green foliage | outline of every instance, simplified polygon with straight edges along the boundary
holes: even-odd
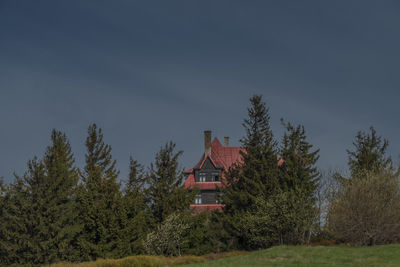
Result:
[[[250,206],[254,204],[256,199],[261,196],[267,198],[278,186],[277,150],[269,122],[270,118],[268,109],[262,101],[261,96],[255,96],[250,99],[251,106],[248,110],[248,117],[243,124],[246,134],[241,140],[243,147],[246,152],[242,152],[243,162],[235,165],[229,170],[226,181],[226,187],[222,189],[223,193],[223,201],[225,205],[224,213],[239,212],[246,210]]]
[[[278,157],[276,145],[269,123],[270,118],[268,109],[262,101],[262,96],[255,96],[250,99],[251,106],[248,110],[248,117],[243,124],[246,134],[241,141],[246,152],[242,152],[243,162],[235,164],[228,172],[224,188],[221,188],[222,193],[222,200],[225,205],[224,210],[227,226],[232,236],[236,237],[241,247],[247,249],[251,248],[249,244],[245,242],[242,226],[240,220],[251,206],[255,205],[258,198],[268,199],[279,187],[277,160]]]
[[[384,139],[376,134],[376,130],[371,126],[369,134],[362,131],[358,132],[353,143],[354,147],[354,151],[347,150],[348,156],[349,154],[348,163],[351,173],[351,177],[358,177],[356,176],[364,177],[364,172],[379,172],[386,169],[392,169],[392,160],[390,156],[386,156],[387,149],[389,144],[388,140]]]
[[[32,260],[31,251],[32,246],[29,240],[30,236],[26,228],[28,221],[27,222],[28,212],[30,211],[28,199],[25,196],[26,189],[23,180],[18,177],[15,182],[7,187],[3,187],[3,194],[2,192],[0,211],[2,221],[0,225],[0,266],[9,266],[14,263],[23,264]]]
[[[226,246],[222,240],[225,236],[227,234],[223,226],[223,221],[221,217],[224,215],[217,211],[211,212],[205,211],[198,214],[185,214],[184,220],[189,226],[188,230],[185,234],[185,239],[187,241],[182,248],[183,253],[193,255],[202,255],[213,252],[219,252],[227,250]]]
[[[312,146],[307,140],[303,126],[294,126],[289,123],[283,123],[286,129],[282,142],[282,147],[278,151],[270,126],[269,110],[262,101],[261,95],[250,98],[251,106],[248,110],[248,117],[243,123],[247,134],[241,141],[245,150],[242,154],[243,162],[235,164],[229,171],[227,176],[226,187],[221,189],[223,193],[224,215],[226,227],[232,236],[236,238],[239,248],[250,249],[266,248],[274,244],[297,244],[306,242],[309,238],[313,224],[317,217],[315,205],[315,192],[318,186],[319,174],[315,166],[318,159],[318,150],[312,151]],[[278,166],[278,154],[281,158]]]
[[[76,190],[78,179],[77,170],[74,166],[74,161],[70,146],[65,135],[53,129],[51,137],[52,145],[48,147],[42,161],[36,158],[28,162],[28,169],[23,178],[17,177],[16,182],[9,187],[4,194],[2,205],[1,245],[2,257],[1,262],[5,264],[15,263],[24,264],[40,264],[52,262],[59,260],[69,260],[73,258],[73,250],[70,245],[80,229],[80,225],[76,221]],[[10,253],[8,256],[2,253]]]
[[[128,180],[126,184],[126,192],[133,193],[139,193],[143,195],[144,191],[144,187],[147,182],[148,178],[144,172],[144,167],[137,161],[132,158],[134,157],[130,157],[129,174]]]
[[[282,166],[280,166],[280,177],[281,181],[280,184],[283,191],[294,189],[300,190],[310,197],[310,200],[313,201],[313,195],[318,186],[319,177],[320,175],[315,165],[319,158],[318,154],[320,150],[311,151],[313,145],[308,142],[305,133],[304,126],[301,125],[295,126],[289,123],[283,123],[286,129],[286,131],[283,138],[282,147],[280,154],[283,161]]]
[[[312,207],[307,205],[307,197],[300,192],[296,192],[293,190],[274,194],[267,200],[261,198],[257,199],[256,204],[240,218],[240,228],[242,232],[243,239],[250,249],[268,248],[273,245],[292,244],[300,244],[305,242],[309,237],[315,214]]]
[[[282,146],[280,154],[283,161],[280,167],[280,184],[282,193],[278,194],[278,200],[281,196],[283,205],[286,206],[291,214],[286,221],[286,229],[280,233],[280,244],[301,244],[309,241],[312,229],[318,217],[318,213],[316,207],[316,198],[315,196],[319,181],[320,175],[315,165],[319,158],[318,154],[319,150],[312,151],[313,146],[307,141],[304,126],[300,125],[296,126],[282,121],[286,131],[283,137]],[[284,213],[282,217],[287,216]]]
[[[175,153],[174,150],[176,145],[172,142],[169,142],[157,153],[154,164],[152,163],[150,167],[149,180],[149,187],[146,193],[151,208],[153,220],[156,224],[163,222],[171,213],[188,210],[190,205],[193,201],[196,193],[195,191],[191,192],[183,187],[183,178],[184,180],[183,170],[178,167],[178,159],[182,152],[182,151]]]
[[[391,158],[387,153],[389,142],[376,134],[375,128],[371,127],[370,132],[366,133],[362,131],[358,132],[353,143],[354,147],[353,151],[347,150],[349,157],[348,163],[351,175],[349,178],[336,174],[336,178],[340,183],[328,206],[327,222],[328,230],[339,239],[359,245],[367,245],[391,243],[400,241],[400,237],[398,234],[400,230],[398,222],[400,218],[400,199],[399,172],[394,169]]]
[[[71,259],[73,252],[70,244],[82,227],[81,225],[77,224],[76,197],[77,184],[79,179],[77,169],[74,165],[74,160],[70,145],[66,138],[65,134],[54,130],[51,137],[52,141],[52,146],[48,148],[43,161],[47,183],[44,187],[39,189],[40,193],[44,199],[43,206],[39,207],[45,212],[41,214],[45,217],[43,220],[46,236],[42,233],[41,237],[47,246],[47,251],[42,254],[54,255],[50,258],[45,262],[51,262],[55,260],[67,260]],[[35,182],[30,186],[36,186]]]
[[[81,176],[83,183],[79,191],[79,204],[80,218],[84,224],[84,228],[76,242],[81,254],[79,257],[85,259],[91,259],[122,256],[126,251],[123,249],[128,245],[124,242],[122,227],[126,222],[127,218],[126,211],[123,204],[122,194],[120,190],[120,184],[116,181],[119,173],[115,167],[116,161],[112,159],[111,150],[111,146],[104,144],[102,130],[97,128],[96,123],[89,126],[86,142],[87,153],[86,154],[86,163],[83,174]]]
[[[145,243],[145,248],[147,253],[151,255],[179,256],[181,255],[181,248],[185,241],[183,238],[184,237],[184,233],[190,226],[186,223],[185,223],[181,216],[176,213],[173,213],[168,216],[164,222],[157,226],[156,230],[148,234]]]
[[[143,240],[145,239],[148,229],[151,224],[151,214],[148,206],[146,202],[145,188],[147,177],[143,170],[143,166],[131,157],[130,160],[130,168],[129,176],[124,193],[123,200],[127,218],[126,223],[123,227],[123,236],[126,240],[127,255],[130,255],[144,253]]]

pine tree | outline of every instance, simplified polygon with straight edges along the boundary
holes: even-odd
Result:
[[[262,97],[255,95],[250,100],[251,106],[248,110],[248,117],[243,124],[246,134],[241,140],[242,145],[244,149],[241,153],[243,159],[242,162],[236,163],[228,172],[224,187],[221,188],[224,206],[224,226],[233,238],[230,242],[237,242],[239,249],[255,249],[269,246],[268,243],[256,244],[247,238],[246,232],[248,228],[247,222],[243,220],[252,211],[259,208],[257,203],[264,203],[280,190],[278,170],[278,161],[277,144],[274,139],[270,124],[270,119],[269,110],[262,101]]]
[[[121,228],[126,222],[126,214],[122,200],[122,194],[120,190],[120,184],[116,181],[119,173],[116,169],[116,161],[112,159],[111,150],[111,146],[104,143],[102,130],[97,128],[97,124],[91,124],[88,129],[88,136],[86,140],[86,145],[87,151],[85,157],[86,164],[81,175],[83,183],[79,191],[80,216],[84,225],[84,228],[77,242],[81,252],[81,258],[86,260],[91,259],[113,257],[120,257],[123,245],[124,247]]]
[[[23,263],[42,264],[71,259],[74,252],[70,245],[79,230],[79,226],[76,222],[75,194],[78,178],[77,170],[74,165],[73,155],[68,141],[65,135],[58,131],[53,130],[51,135],[52,145],[48,147],[42,161],[36,158],[28,162],[28,170],[22,178],[16,176],[16,181],[10,188],[6,195],[3,226],[2,233],[7,241],[11,241],[11,252],[18,255],[11,260],[17,263]]]
[[[348,164],[350,169],[351,177],[361,177],[367,172],[378,172],[382,170],[392,169],[392,161],[391,157],[386,155],[389,143],[387,139],[382,139],[382,137],[377,135],[376,130],[372,127],[370,127],[370,132],[368,133],[361,131],[358,132],[353,143],[354,147],[353,151],[347,149],[348,157]]]
[[[124,236],[127,240],[125,241],[127,245],[125,248],[127,256],[128,255],[144,253],[143,239],[144,240],[149,229],[150,221],[150,214],[148,206],[145,199],[145,187],[147,178],[143,166],[131,157],[130,159],[129,176],[126,186],[124,197],[124,201],[127,217],[126,224],[123,228],[125,233]]]
[[[292,189],[298,188],[306,192],[307,195],[312,196],[318,185],[319,174],[315,165],[319,158],[318,153],[319,153],[319,149],[311,151],[313,146],[306,139],[304,126],[300,125],[296,126],[296,127],[289,123],[283,123],[286,129],[286,133],[284,135],[280,154],[283,161],[282,165],[280,167],[280,173],[282,181],[280,183],[284,191]]]
[[[3,189],[2,199],[0,209],[0,213],[2,221],[0,225],[0,266],[9,266],[13,264],[20,265],[31,263],[35,260],[32,255],[33,245],[30,239],[31,237],[27,230],[26,226],[28,222],[28,216],[31,211],[30,206],[30,202],[26,196],[26,190],[23,179],[16,177],[16,181]]]
[[[189,205],[193,202],[196,191],[191,192],[183,187],[183,170],[179,168],[178,161],[179,156],[182,154],[182,151],[174,152],[175,146],[176,146],[173,142],[169,142],[157,153],[154,164],[152,163],[150,167],[149,180],[149,187],[147,191],[148,200],[150,204],[153,219],[156,224],[163,222],[170,214],[188,209]]]
[[[235,213],[247,210],[256,200],[260,196],[266,199],[279,187],[277,159],[278,159],[277,144],[271,131],[269,110],[262,101],[262,97],[255,95],[250,100],[251,106],[248,110],[248,117],[243,124],[246,134],[241,140],[242,145],[244,149],[241,153],[243,161],[234,165],[229,171],[227,176],[226,185],[222,190],[223,194],[223,201],[226,206],[224,209],[225,213]]]
[[[299,125],[295,127],[289,123],[283,123],[286,129],[283,139],[281,153],[282,163],[280,167],[281,191],[287,195],[283,198],[289,203],[285,203],[289,208],[291,215],[287,221],[288,227],[284,228],[286,232],[281,232],[281,240],[285,243],[304,243],[311,232],[311,228],[316,214],[315,205],[315,194],[318,184],[320,175],[315,165],[319,157],[318,155],[319,149],[312,151],[312,146],[307,140],[305,133],[304,126]]]
[[[76,223],[77,212],[76,211],[76,192],[78,180],[78,172],[74,160],[70,145],[65,134],[55,130],[53,130],[51,138],[52,140],[52,146],[48,147],[44,157],[43,162],[47,183],[43,193],[45,200],[43,209],[45,217],[44,219],[45,227],[47,227],[48,235],[42,243],[46,245],[48,254],[53,256],[49,258],[49,262],[53,262],[57,260],[70,260],[73,253],[70,243],[75,237],[81,226]]]

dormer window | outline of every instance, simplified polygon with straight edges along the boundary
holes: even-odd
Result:
[[[220,182],[221,180],[221,176],[222,168],[216,168],[212,162],[208,157],[204,162],[200,169],[196,169],[194,175],[195,173],[195,181],[198,182]]]
[[[203,172],[200,172],[199,175],[199,182],[206,182],[207,173]]]
[[[200,171],[196,171],[196,182],[220,182],[221,180],[221,171],[219,170],[198,170]]]

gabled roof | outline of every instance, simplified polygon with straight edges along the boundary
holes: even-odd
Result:
[[[212,163],[216,168],[221,168],[225,170],[223,171],[228,171],[233,164],[237,162],[242,162],[242,158],[241,151],[245,153],[245,149],[242,147],[224,147],[215,137],[211,144],[211,155],[207,157],[204,153],[200,160],[193,168],[186,171],[185,172],[187,175],[184,185],[187,188],[197,187],[203,190],[213,190],[217,187],[221,186],[221,182],[195,182],[194,169],[200,169],[203,165],[208,157]],[[281,166],[284,162],[283,158],[279,158],[277,162],[278,166]],[[225,177],[224,172],[222,174],[222,180]]]
[[[195,186],[201,189],[214,189],[222,184],[219,182],[195,182],[194,169],[200,169],[204,164],[207,158],[209,158],[213,165],[217,168],[221,168],[227,171],[235,162],[240,162],[242,158],[240,152],[245,150],[241,147],[226,147],[222,146],[218,139],[215,137],[211,144],[211,155],[207,157],[204,153],[200,160],[193,168],[184,172],[188,175],[185,182],[185,187],[188,188]]]
[[[226,147],[222,146],[218,139],[215,137],[211,144],[211,155],[208,157],[216,168],[223,168],[227,171],[232,164],[241,160],[241,156],[240,151],[244,151],[242,147]],[[199,162],[191,169],[185,172],[189,173],[193,171],[193,169],[200,169],[203,165],[207,157],[203,154]]]
[[[245,150],[241,147],[223,147],[217,138],[215,138],[212,143],[211,146],[211,157],[216,163],[219,167],[223,167],[227,171],[231,165],[242,160],[242,157],[240,151],[244,151]]]

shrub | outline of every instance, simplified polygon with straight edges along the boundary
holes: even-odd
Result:
[[[148,234],[144,245],[147,253],[151,255],[179,256],[181,255],[181,247],[184,242],[183,237],[185,231],[188,227],[188,224],[185,223],[180,215],[173,213],[167,217],[165,221],[158,226],[156,230]]]
[[[330,204],[328,211],[328,229],[336,236],[345,242],[349,242],[355,245],[364,245],[387,244],[400,241],[400,189],[398,175],[389,171],[384,171],[377,173],[368,172],[362,177],[352,179],[344,183]]]
[[[315,209],[307,201],[303,201],[307,196],[302,197],[302,191],[289,191],[275,194],[267,200],[261,198],[257,198],[256,204],[252,206],[250,211],[246,212],[240,219],[240,228],[242,232],[243,241],[247,248],[256,249],[266,248],[273,245],[292,244],[302,244],[307,242],[315,219]]]

